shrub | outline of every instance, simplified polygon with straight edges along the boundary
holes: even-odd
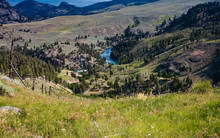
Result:
[[[5,95],[6,91],[3,87],[0,86],[0,95]]]
[[[193,85],[192,90],[193,93],[203,93],[212,92],[213,89],[210,81],[202,81],[204,82],[197,83]]]
[[[5,85],[0,81],[0,96],[6,96],[13,97],[15,92],[13,88],[10,87]]]

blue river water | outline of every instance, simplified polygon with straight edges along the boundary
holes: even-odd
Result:
[[[117,62],[112,59],[110,55],[111,55],[112,49],[113,48],[108,48],[104,51],[105,52],[101,54],[101,57],[106,59],[106,63],[108,64],[119,65]]]

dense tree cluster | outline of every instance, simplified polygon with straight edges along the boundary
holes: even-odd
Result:
[[[63,55],[62,50],[58,45],[59,43],[60,42],[55,42],[51,44],[48,44],[44,43],[44,44],[38,47],[29,48],[29,43],[26,43],[22,46],[17,45],[14,49],[15,49],[16,52],[25,54],[26,55],[33,57],[35,57],[48,63],[50,63],[57,68],[60,69],[60,67],[62,67],[64,63],[63,62],[65,58],[65,55]],[[58,50],[58,55],[55,57],[48,57],[47,53],[44,51],[50,50],[54,50],[56,47],[54,46],[58,46],[58,48],[57,48]]]
[[[114,47],[113,48],[111,56],[114,59],[119,63],[121,64],[125,64],[130,63],[136,60],[144,60],[146,64],[147,63],[154,59],[155,57],[156,56],[170,49],[174,48],[179,45],[184,43],[184,41],[180,41],[184,36],[180,34],[176,34],[176,35],[166,38],[165,38],[161,40],[154,40],[150,46],[149,44],[143,47],[138,49],[135,52],[131,50],[137,45],[138,41],[134,40],[130,40],[119,43]]]
[[[56,68],[52,65],[36,58],[35,58],[19,53],[16,52],[14,55],[13,64],[16,69],[23,78],[32,77],[44,77],[48,80],[51,81],[55,80],[57,76],[57,72],[59,72],[58,68]],[[0,72],[3,73],[7,74],[8,72],[9,64],[9,60],[8,53],[3,51],[0,51]],[[14,77],[16,77],[16,74],[13,74]]]
[[[213,79],[215,84],[218,84],[220,81],[220,50],[217,50],[215,55],[216,55],[214,60],[213,58],[213,62],[214,62],[213,64],[214,70],[215,68],[213,78],[215,79]]]
[[[91,57],[95,57],[98,63],[102,65],[104,65],[105,61],[103,58],[101,58],[100,54],[96,49],[95,47],[97,46],[94,44],[89,44],[91,45],[84,43],[76,43],[75,46],[77,46],[79,50],[77,51],[80,53],[84,54],[88,54],[89,56],[88,61]]]
[[[170,24],[168,27],[166,27],[165,31],[171,31],[188,28],[195,27],[204,27],[216,25],[220,23],[220,3],[218,2],[207,2],[209,3],[200,4],[190,9],[189,9],[187,13],[182,15],[180,18],[174,18],[174,19]]]
[[[155,74],[151,74],[149,78],[150,79],[145,80],[140,76],[142,75],[138,74],[135,76],[130,76],[127,78],[123,80],[121,80],[117,77],[113,83],[109,83],[109,85],[112,89],[113,87],[113,91],[109,93],[109,96],[122,95],[133,95],[139,93],[152,94],[156,95],[160,94],[171,93],[186,92],[192,85],[192,81],[189,77],[185,77],[187,78],[181,80],[176,77],[175,75],[171,75],[170,77],[161,77],[159,73]]]
[[[190,41],[198,41],[202,39],[213,40],[215,40],[220,39],[220,24],[218,25],[208,26],[200,28],[193,28],[192,31],[190,35]]]
[[[107,44],[113,46],[111,56],[111,58],[115,60],[120,64],[129,63],[135,60],[132,54],[130,54],[130,52],[139,41],[144,38],[150,37],[150,33],[149,32],[145,32],[145,33],[139,30],[137,32],[133,32],[131,29],[133,25],[132,26],[128,26],[126,30],[125,28],[124,34],[120,35],[116,35],[116,36],[110,38],[106,38]],[[134,25],[137,24],[136,22]]]
[[[84,91],[88,89],[89,86],[88,85],[85,81],[81,83],[73,83],[69,84],[68,88],[71,89],[74,94],[83,94]]]

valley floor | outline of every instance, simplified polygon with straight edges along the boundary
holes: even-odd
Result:
[[[149,96],[139,95],[135,97],[130,97],[117,99],[85,98],[73,95],[66,97],[59,97],[43,95],[37,92],[34,92],[21,86],[12,83],[5,80],[1,80],[4,85],[14,88],[15,92],[15,97],[0,96],[0,107],[7,106],[19,107],[22,111],[22,113],[17,115],[8,113],[0,113],[0,137],[84,137],[200,137],[211,136],[220,137],[220,90],[218,89],[211,90],[203,94],[194,93],[176,94],[170,94],[158,96]]]

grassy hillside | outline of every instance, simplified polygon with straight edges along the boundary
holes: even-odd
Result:
[[[183,137],[191,137],[220,136],[220,97],[218,89],[209,88],[207,89],[204,83],[194,86],[191,93],[179,94],[172,94],[156,96],[149,96],[139,95],[136,97],[131,97],[116,99],[86,98],[75,96],[64,96],[59,98],[55,96],[48,96],[40,94],[40,92],[34,92],[19,85],[16,85],[1,78],[1,83],[13,88],[15,92],[15,96],[13,97],[0,96],[0,107],[5,106],[14,106],[20,108],[23,112],[19,115],[0,113],[0,137],[35,137],[39,136],[48,137],[128,137]]]
[[[156,25],[158,25],[158,21],[161,21],[161,17],[165,16],[169,16],[180,15],[184,12],[189,8],[199,3],[210,1],[213,0],[174,0],[176,1],[170,0],[160,0],[160,1],[144,5],[138,6],[134,6],[121,9],[121,10],[92,15],[86,16],[68,16],[58,17],[38,22],[27,23],[21,24],[14,24],[6,25],[10,29],[14,28],[15,30],[24,29],[29,29],[33,32],[35,32],[38,34],[32,33],[34,34],[28,33],[18,32],[20,36],[22,36],[27,39],[31,38],[33,45],[39,45],[39,42],[49,42],[62,39],[66,40],[70,40],[79,35],[88,35],[93,36],[89,38],[95,38],[101,40],[103,39],[103,36],[114,35],[118,33],[122,33],[127,26],[133,23],[133,17],[140,17],[141,23],[138,28],[145,31],[154,31]]]

